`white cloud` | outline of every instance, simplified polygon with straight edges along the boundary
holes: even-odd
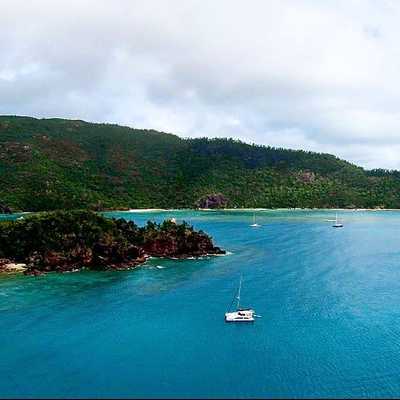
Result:
[[[400,159],[397,155],[400,148],[400,77],[400,51],[398,47],[400,4],[393,1],[359,0],[318,2],[310,0],[254,0],[247,2],[236,0],[137,1],[77,0],[35,0],[31,2],[0,0],[0,113],[79,118],[94,121],[105,121],[178,133],[183,136],[231,136],[252,142],[333,153],[367,167],[400,168]]]

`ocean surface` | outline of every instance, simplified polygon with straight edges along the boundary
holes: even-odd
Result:
[[[253,211],[210,212],[190,211],[108,213],[107,216],[122,217],[143,225],[148,219],[159,221],[171,217],[189,222],[212,235],[216,243],[231,253],[227,256],[183,261],[152,259],[145,265],[133,271],[53,274],[38,277],[16,276],[0,277],[0,397],[213,397],[346,397],[397,397],[400,393],[400,212],[390,211],[367,212],[339,211],[345,228],[331,228],[334,211],[256,211],[259,228],[248,227],[253,221]],[[223,316],[236,293],[241,273],[243,277],[242,306],[252,306],[261,317],[251,324],[226,324]]]

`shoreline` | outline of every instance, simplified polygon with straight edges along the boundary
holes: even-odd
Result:
[[[193,208],[167,209],[153,208],[148,208],[144,209],[117,210],[102,211],[107,213],[118,212],[134,213],[159,212],[177,212],[190,211],[211,212],[230,211],[228,212],[257,211],[345,211],[352,212],[369,211],[373,212],[382,211],[400,211],[400,208],[345,208],[229,208],[211,209],[201,208],[197,209]]]
[[[195,211],[202,212],[247,212],[268,211],[272,212],[285,211],[332,211],[355,212],[367,212],[390,211],[400,211],[400,208],[378,208],[380,209],[372,208],[326,208],[231,208],[209,209],[201,208],[197,209],[193,208],[168,209],[156,208],[145,208],[143,209],[131,209],[127,210],[123,209],[119,210],[106,210],[97,212],[102,214],[109,213],[154,213],[158,212],[162,213],[167,212],[191,212]],[[26,214],[34,214],[51,212],[55,210],[51,210],[49,211],[29,211],[10,213],[4,214],[0,213],[0,217],[5,217]]]
[[[59,271],[53,270],[44,272],[39,274],[35,273],[25,273],[28,269],[27,264],[21,263],[16,263],[10,260],[10,263],[5,264],[5,268],[0,270],[0,278],[26,276],[43,276],[51,274],[67,274],[83,272],[91,272],[95,273],[108,272],[125,272],[132,271],[139,268],[148,268],[155,267],[158,269],[163,269],[166,267],[159,268],[159,266],[147,263],[151,260],[155,261],[158,260],[185,261],[191,261],[204,260],[215,257],[223,257],[232,255],[233,253],[227,250],[224,254],[208,253],[196,256],[187,255],[178,257],[162,256],[151,256],[147,255],[145,259],[127,266],[122,263],[120,268],[114,268],[103,270],[93,270],[87,267],[76,268],[71,270]]]

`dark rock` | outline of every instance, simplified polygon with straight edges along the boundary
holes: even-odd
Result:
[[[29,269],[24,272],[25,275],[29,275],[36,276],[42,275],[46,272],[44,272],[38,269]]]
[[[10,214],[12,213],[12,209],[4,204],[2,203],[0,203],[0,214]]]
[[[198,200],[196,204],[198,208],[212,209],[221,208],[225,208],[228,204],[228,200],[223,194],[219,193],[217,194],[213,194],[207,195]]]

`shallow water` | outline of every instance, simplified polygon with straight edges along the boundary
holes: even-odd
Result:
[[[400,394],[400,248],[400,212],[339,212],[345,223],[344,229],[335,229],[325,220],[334,217],[333,211],[257,211],[259,228],[250,228],[253,213],[249,211],[213,212],[172,211],[143,213],[111,213],[107,215],[133,219],[140,225],[148,219],[159,221],[165,218],[184,219],[214,236],[216,244],[230,251],[231,255],[198,260],[177,261],[152,259],[144,266],[132,271],[116,272],[86,272],[29,277],[0,277],[0,397],[349,397],[394,397]],[[241,272],[244,280],[242,293],[243,305],[252,306],[262,317],[253,324],[236,325],[224,323],[223,316],[235,293]]]

